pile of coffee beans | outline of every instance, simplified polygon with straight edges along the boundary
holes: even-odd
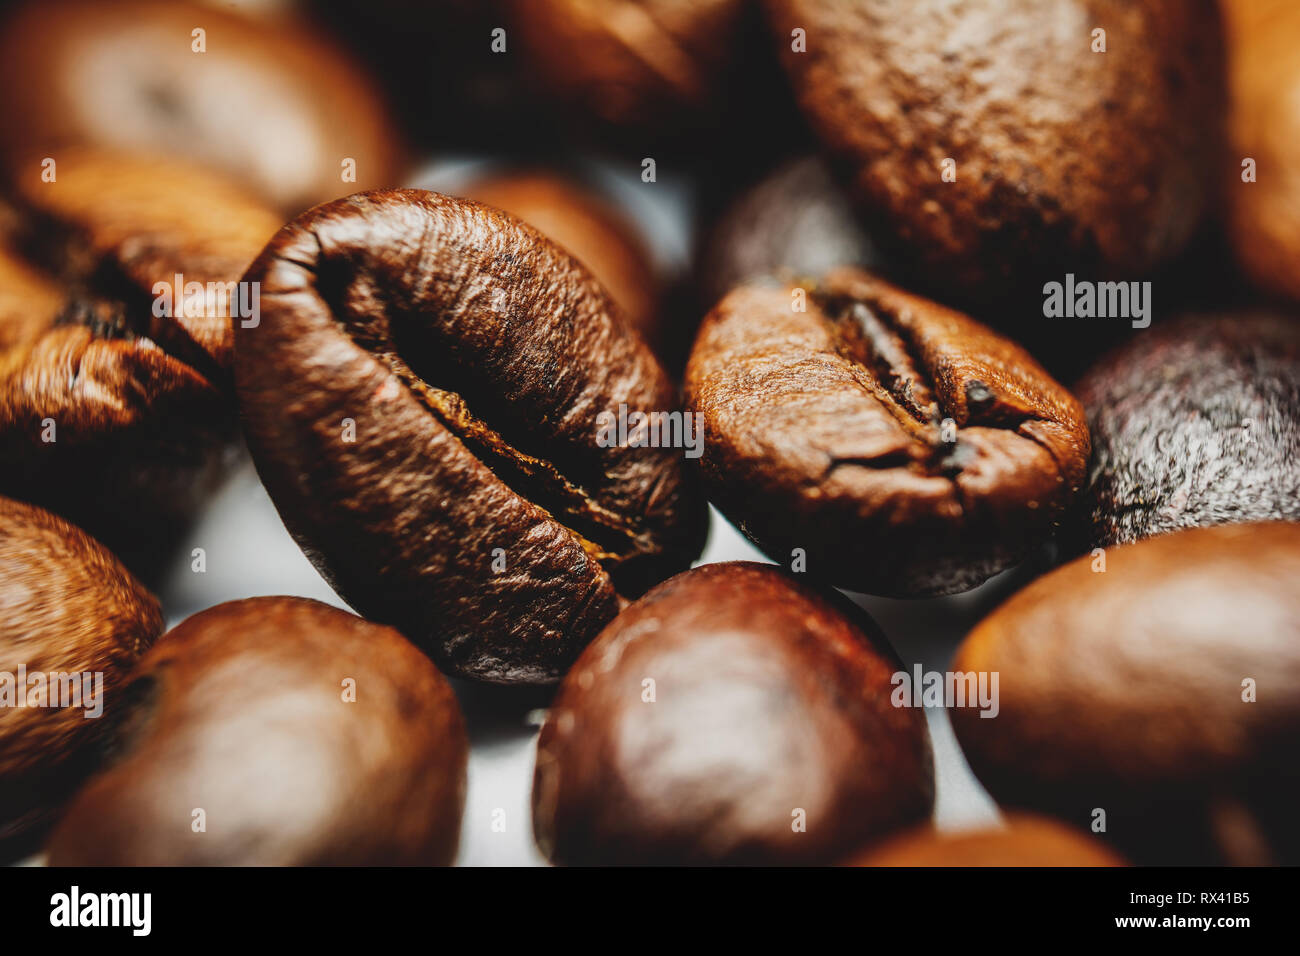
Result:
[[[459,853],[474,732],[484,713],[541,704],[530,810],[537,849],[555,865],[1077,866],[1300,863],[1300,285],[1299,14],[1280,0],[859,0],[619,0],[609,6],[565,0],[249,4],[238,10],[191,0],[28,0],[0,5],[0,858],[68,865],[452,865]],[[278,591],[277,581],[181,609],[168,582],[206,559],[186,536],[248,460],[287,531],[349,611]],[[946,722],[1003,823],[956,834],[936,812],[937,726]],[[968,593],[974,618],[948,617],[947,670],[911,669],[950,595]],[[725,561],[728,524],[769,561]]]

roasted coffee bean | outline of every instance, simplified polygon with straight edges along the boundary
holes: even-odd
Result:
[[[365,615],[398,626],[452,673],[505,684],[553,682],[619,608],[619,591],[632,594],[688,565],[703,544],[705,509],[687,480],[682,449],[601,443],[601,416],[632,410],[669,412],[677,406],[674,388],[650,352],[585,268],[531,227],[483,205],[416,190],[366,193],[316,208],[279,233],[245,277],[261,283],[264,310],[259,328],[236,330],[236,384],[252,457],[287,526],[342,596]]]
[[[9,162],[35,155],[57,157],[67,145],[88,145],[183,157],[219,168],[293,214],[313,203],[365,188],[394,185],[401,161],[397,137],[375,88],[339,48],[294,20],[253,20],[211,5],[169,0],[38,0],[12,13],[0,27],[0,147]],[[351,164],[356,179],[343,179]]]
[[[1227,314],[1185,318],[1153,326],[1092,368],[1075,389],[1087,412],[1095,450],[1082,512],[1082,544],[1091,547],[1123,543],[1174,530],[1234,522],[1300,519],[1300,320],[1271,314]]]
[[[185,620],[140,661],[123,692],[133,703],[109,765],[79,792],[49,840],[51,865],[448,865],[456,855],[465,793],[468,743],[453,691],[429,661],[395,631],[308,599],[270,596],[222,604]]]
[[[1067,266],[1076,273],[1138,274],[1173,255],[1192,235],[1219,169],[1224,82],[1219,20],[1213,0],[1056,0],[1050,3],[983,0],[954,4],[946,0],[766,0],[774,35],[803,109],[828,149],[848,167],[856,197],[884,236],[894,238],[917,268],[917,278],[980,300],[1004,298],[1020,281],[1035,289]],[[803,30],[805,50],[794,49],[794,29]]]
[[[875,266],[880,260],[872,242],[851,212],[847,199],[823,161],[816,157],[805,157],[784,164],[741,197],[724,215],[710,234],[698,276],[706,309],[717,303],[726,293],[746,280],[784,273],[795,277],[820,276],[839,266]]]
[[[1300,776],[1295,759],[1300,730],[1300,524],[1277,522],[1187,530],[1085,556],[1035,581],[978,625],[962,644],[951,667],[958,672],[999,672],[1000,708],[996,719],[982,719],[974,709],[952,709],[953,727],[974,772],[1000,804],[1054,814],[1082,828],[1104,821],[1105,835],[1140,863],[1300,863],[1300,831],[1293,812],[1300,795]]]
[[[642,338],[654,347],[662,341],[658,305],[658,281],[652,265],[650,251],[632,224],[605,200],[562,176],[538,171],[507,172],[473,181],[458,191],[462,196],[496,207],[528,223],[577,258],[610,295]]]
[[[1234,170],[1227,191],[1232,246],[1242,269],[1264,288],[1300,301],[1300,276],[1295,265],[1300,256],[1300,164],[1294,146],[1300,138],[1300,114],[1293,105],[1300,92],[1300,7],[1291,0],[1225,0],[1222,6],[1227,25],[1232,101],[1229,116]]]
[[[533,794],[534,829],[541,849],[561,864],[794,864],[835,862],[873,838],[929,817],[933,802],[933,766],[928,731],[921,711],[890,704],[892,677],[902,667],[866,614],[837,595],[817,592],[768,565],[738,562],[706,565],[665,582],[621,614],[582,655],[561,686],[540,736]]]
[[[777,561],[805,558],[808,572],[842,587],[908,597],[969,589],[1015,562],[1046,537],[1082,484],[1090,448],[1080,405],[1020,348],[969,318],[856,270],[843,269],[804,289],[754,283],[733,290],[704,321],[686,372],[687,405],[703,416],[705,438],[700,463],[712,500],[735,525]]]
[[[207,370],[228,370],[231,362],[231,302],[180,300],[175,289],[161,305],[156,283],[173,284],[178,272],[187,284],[234,283],[283,221],[265,201],[227,178],[188,162],[92,148],[61,151],[46,182],[41,161],[34,155],[12,182],[9,239],[15,250],[69,291],[65,295],[90,301],[64,305],[64,313],[96,314],[100,322],[118,325],[121,339],[146,335]]]
[[[931,827],[924,827],[892,839],[854,859],[851,865],[877,867],[1108,867],[1125,865],[1125,861],[1099,840],[1049,819],[1013,813],[1001,827],[943,834]]]
[[[234,284],[281,222],[271,208],[217,176],[186,164],[73,148],[60,153],[51,182],[43,181],[38,159],[16,183],[5,235],[0,236],[0,493],[36,503],[66,516],[117,552],[133,570],[149,578],[169,556],[171,544],[220,475],[236,427],[230,390],[231,310],[243,321],[256,321],[255,297]]]
[[[103,546],[58,517],[28,505],[0,497],[0,858],[21,855],[80,781],[94,769],[97,750],[117,712],[118,692],[128,669],[164,630],[159,604]]]
[[[635,131],[673,131],[717,110],[724,81],[738,54],[737,36],[748,5],[743,0],[618,0],[613,4],[592,4],[584,0],[507,0],[511,29],[527,62],[531,80],[573,106],[587,124],[594,120],[619,128]]]

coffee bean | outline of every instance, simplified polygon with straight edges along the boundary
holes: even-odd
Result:
[[[851,213],[848,201],[823,161],[816,157],[803,157],[784,164],[739,198],[715,225],[706,246],[698,274],[705,308],[710,308],[741,282],[777,273],[795,276],[820,276],[839,266],[875,266],[879,261],[873,243]]]
[[[182,163],[92,150],[61,151],[53,182],[42,181],[39,163],[15,183],[11,212],[0,253],[0,493],[36,503],[65,515],[119,553],[132,569],[149,577],[167,560],[172,543],[222,473],[223,457],[236,431],[230,389],[231,313],[248,314],[251,295],[240,297],[235,282],[281,222],[268,206],[217,176]],[[176,275],[205,289],[202,298],[175,289]]]
[[[456,857],[466,785],[467,743],[462,718],[451,689],[429,661],[396,632],[312,600],[268,596],[223,604],[186,619],[140,661],[123,693],[133,702],[110,764],[77,794],[49,841],[50,865],[448,865]]]
[[[934,799],[930,740],[921,711],[891,706],[891,678],[902,666],[865,614],[837,596],[822,595],[764,564],[708,564],[661,584],[619,616],[588,648],[565,679],[540,735],[533,795],[534,830],[544,853],[562,864],[793,864],[834,862],[871,839],[929,816]]]
[[[118,694],[127,670],[164,630],[159,604],[102,545],[58,517],[25,504],[0,497],[0,859],[22,854],[77,784],[94,768],[97,748],[117,713]]]
[[[640,0],[622,4],[617,12],[579,0],[509,0],[511,30],[527,63],[529,78],[577,110],[585,125],[595,121],[637,133],[677,130],[714,111],[720,102],[722,84],[739,51],[735,39],[748,5],[742,0]]]
[[[538,171],[514,171],[474,180],[457,193],[495,207],[528,223],[577,258],[610,295],[642,338],[656,347],[663,339],[658,306],[658,283],[645,242],[620,211],[594,193],[561,176]]]
[[[398,136],[372,83],[338,47],[294,20],[255,20],[205,4],[166,0],[129,0],[108,4],[93,0],[43,0],[26,4],[0,28],[0,149],[10,163],[34,155],[58,157],[64,147],[80,144],[180,156],[224,170],[289,212],[364,188],[393,185],[402,163]],[[355,161],[355,179],[344,180],[345,160]]]
[[[878,867],[1063,867],[1123,866],[1126,862],[1101,842],[1077,830],[1048,819],[1022,814],[1012,814],[999,828],[943,833],[927,826],[894,838],[854,859],[852,865]]]
[[[682,449],[599,443],[598,416],[628,409],[670,412],[678,400],[666,375],[587,270],[532,228],[485,206],[416,190],[371,192],[316,208],[279,233],[247,275],[262,284],[263,320],[257,329],[236,329],[236,378],[250,450],[286,525],[347,601],[371,618],[394,624],[452,673],[506,684],[552,682],[619,608],[619,590],[632,594],[688,565],[703,544],[704,510],[686,476]]]
[[[969,318],[856,270],[844,269],[805,289],[751,283],[732,292],[706,317],[686,372],[687,406],[704,416],[705,442],[700,465],[713,502],[752,540],[783,565],[801,548],[810,573],[841,586],[874,593],[915,596],[968,589],[1017,561],[1046,536],[1082,484],[1090,446],[1081,408],[1025,351]]]
[[[1000,709],[996,719],[982,719],[974,709],[953,709],[953,727],[973,770],[995,798],[1006,805],[1051,813],[1081,828],[1104,822],[1105,835],[1142,863],[1293,863],[1300,859],[1300,831],[1293,816],[1300,789],[1294,758],[1300,731],[1300,524],[1279,522],[1187,530],[1081,557],[1032,583],[979,624],[960,647],[951,668],[958,672],[1000,672]]]
[[[1091,368],[1075,390],[1088,413],[1095,451],[1083,509],[1082,542],[1088,546],[1109,546],[1183,528],[1277,519],[1300,520],[1300,322],[1277,314],[1242,314],[1188,317],[1164,323],[1137,334],[1129,344]]]
[[[1222,6],[1227,25],[1232,101],[1229,117],[1232,144],[1227,194],[1232,245],[1241,268],[1266,290],[1300,300],[1300,278],[1294,266],[1300,254],[1300,217],[1294,212],[1300,205],[1300,167],[1295,154],[1295,144],[1300,137],[1300,119],[1293,105],[1300,88],[1300,8],[1289,0],[1224,2]]]
[[[850,168],[855,195],[879,227],[872,235],[894,238],[916,267],[916,277],[971,298],[1000,299],[1022,282],[1035,289],[1067,263],[1074,272],[1140,273],[1172,256],[1189,239],[1206,205],[1218,169],[1224,79],[1218,15],[1213,0],[1067,0],[1038,4],[1006,0],[869,0],[852,4],[802,0],[767,0],[773,33],[803,109],[827,148]],[[797,50],[791,32],[803,30],[805,51]],[[1097,52],[1097,29],[1104,30],[1105,52]]]

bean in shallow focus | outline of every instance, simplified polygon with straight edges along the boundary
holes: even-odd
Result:
[[[988,616],[967,636],[951,666],[954,671],[1000,673],[1000,711],[990,720],[969,709],[952,709],[953,728],[972,769],[999,804],[1056,815],[1075,826],[1090,829],[1102,810],[1106,836],[1140,864],[1291,864],[1300,860],[1300,834],[1293,811],[1300,792],[1295,756],[1300,734],[1300,523],[1276,522],[1185,530],[1084,556],[1033,582]]]
[[[930,816],[935,785],[929,736],[922,711],[891,705],[892,676],[902,667],[867,616],[843,599],[813,590],[771,566],[737,562],[706,565],[668,580],[625,611],[586,649],[560,688],[540,737],[533,791],[534,829],[541,849],[556,863],[576,865],[641,864],[799,864],[835,862],[870,840]]]
[[[158,601],[104,547],[56,515],[0,497],[0,856],[21,852],[50,823],[74,787],[95,768],[100,749],[121,713],[122,686],[131,667],[163,631],[163,620]]]
[[[236,328],[236,386],[248,442],[260,475],[291,533],[343,597],[368,617],[397,626],[450,673],[497,683],[555,682],[582,648],[617,612],[621,594],[633,595],[688,565],[703,544],[707,517],[679,448],[600,442],[600,416],[632,411],[672,413],[677,390],[607,293],[576,260],[531,227],[487,206],[414,189],[361,194],[313,209],[280,231],[245,276],[262,287],[262,320],[256,328]]]
[[[172,630],[138,663],[122,693],[131,707],[114,741],[110,763],[73,798],[47,846],[51,865],[448,865],[456,857],[465,795],[468,744],[461,714],[450,687],[427,658],[396,632],[312,600],[268,596],[226,603],[193,616]]]

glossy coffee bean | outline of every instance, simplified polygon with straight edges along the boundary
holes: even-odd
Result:
[[[164,629],[159,604],[104,547],[67,522],[41,509],[0,497],[0,858],[23,853],[25,842],[47,825],[74,787],[94,768],[98,749],[118,711],[119,692],[127,671]]]
[[[1232,99],[1229,120],[1231,136],[1230,177],[1226,190],[1232,246],[1242,269],[1261,286],[1270,291],[1300,301],[1300,277],[1294,265],[1300,256],[1300,164],[1294,147],[1300,136],[1300,115],[1293,105],[1300,92],[1300,7],[1288,0],[1225,0],[1221,3],[1227,27]]]
[[[808,572],[844,588],[909,597],[969,589],[1017,561],[1047,535],[1082,484],[1090,446],[1081,408],[1025,351],[971,319],[857,270],[844,269],[804,288],[754,283],[735,289],[704,320],[686,374],[687,406],[703,416],[705,439],[700,465],[712,500],[736,526],[781,564],[805,558]]]
[[[1173,255],[1191,237],[1217,176],[1224,91],[1220,27],[1214,0],[1055,0],[1051,3],[985,0],[954,4],[945,0],[767,0],[773,34],[804,111],[827,148],[848,167],[856,197],[886,236],[895,238],[924,280],[975,298],[1001,298],[1022,281],[1032,289],[1065,271],[1139,274]],[[1105,52],[1095,52],[1097,29],[1105,30]],[[796,28],[805,35],[805,50],[794,50]],[[949,158],[956,180],[943,177]]]
[[[975,710],[956,708],[951,713],[954,729],[975,774],[1001,804],[1053,814],[1082,829],[1103,821],[1106,836],[1140,863],[1296,863],[1300,858],[1300,831],[1293,816],[1300,788],[1295,759],[1300,729],[1300,524],[1280,522],[1186,530],[1084,556],[1035,581],[980,623],[959,648],[952,670],[1000,673],[1000,711],[995,719],[982,719]]]
[[[718,107],[724,79],[736,58],[737,35],[748,5],[742,0],[642,0],[618,3],[615,8],[582,0],[506,0],[510,30],[528,64],[528,78],[574,109],[588,125],[593,120],[628,131],[673,131],[692,124]]]
[[[932,757],[923,713],[890,705],[891,677],[902,667],[869,618],[841,598],[824,596],[766,564],[726,563],[701,566],[660,585],[618,617],[588,648],[564,680],[540,736],[533,794],[534,830],[540,846],[553,861],[564,864],[794,864],[834,862],[871,839],[929,816],[933,801]]]
[[[776,274],[798,277],[823,275],[834,268],[845,266],[869,267],[878,264],[878,255],[870,238],[854,216],[847,198],[823,160],[809,155],[783,164],[740,197],[714,226],[707,242],[699,270],[699,282],[705,308],[710,308],[741,282]]]
[[[236,379],[249,445],[262,478],[288,527],[344,598],[369,617],[396,625],[452,673],[500,683],[542,683],[556,680],[580,650],[618,611],[621,591],[634,593],[688,565],[703,543],[704,509],[686,475],[682,449],[600,444],[599,415],[629,410],[671,411],[677,398],[666,374],[587,270],[537,231],[488,207],[419,190],[366,193],[313,209],[279,233],[247,274],[262,287],[263,317],[258,329],[236,329]]]
[[[456,857],[466,783],[467,739],[452,690],[426,657],[394,631],[308,599],[270,596],[223,604],[191,617],[169,633],[138,665],[123,693],[134,702],[109,765],[79,792],[49,840],[51,865],[447,865]]]
[[[37,503],[69,518],[119,553],[133,569],[149,576],[167,557],[172,542],[221,473],[224,453],[236,430],[230,392],[231,316],[236,297],[228,293],[281,221],[267,205],[220,177],[186,164],[101,151],[71,149],[61,152],[48,182],[35,159],[14,183],[11,215],[0,241],[0,493]],[[173,293],[177,274],[203,288],[203,296]],[[158,296],[156,283],[165,283],[169,293]]]
[[[1072,867],[1123,866],[1126,862],[1103,843],[1081,831],[1048,819],[1024,814],[1012,814],[1000,827],[948,833],[924,827],[889,840],[854,859],[851,865],[875,867]]]
[[[58,157],[65,147],[82,145],[138,150],[149,155],[178,156],[212,165],[294,214],[313,203],[365,188],[394,185],[402,163],[396,135],[375,87],[339,48],[292,18],[254,20],[214,5],[166,0],[41,0],[23,5],[0,23],[0,147],[7,161],[26,160],[30,155]],[[355,180],[343,180],[347,159],[355,162]]]
[[[615,207],[581,185],[558,175],[539,171],[514,171],[474,180],[458,192],[463,196],[497,208],[523,220],[576,257],[619,305],[634,328],[653,348],[663,340],[658,305],[658,282],[647,246],[634,227]]]
[[[1091,547],[1123,543],[1183,528],[1277,519],[1300,520],[1300,320],[1287,316],[1245,313],[1190,317],[1160,324],[1135,335],[1131,342],[1090,369],[1075,390],[1087,411],[1095,449],[1083,511],[1083,543]]]

